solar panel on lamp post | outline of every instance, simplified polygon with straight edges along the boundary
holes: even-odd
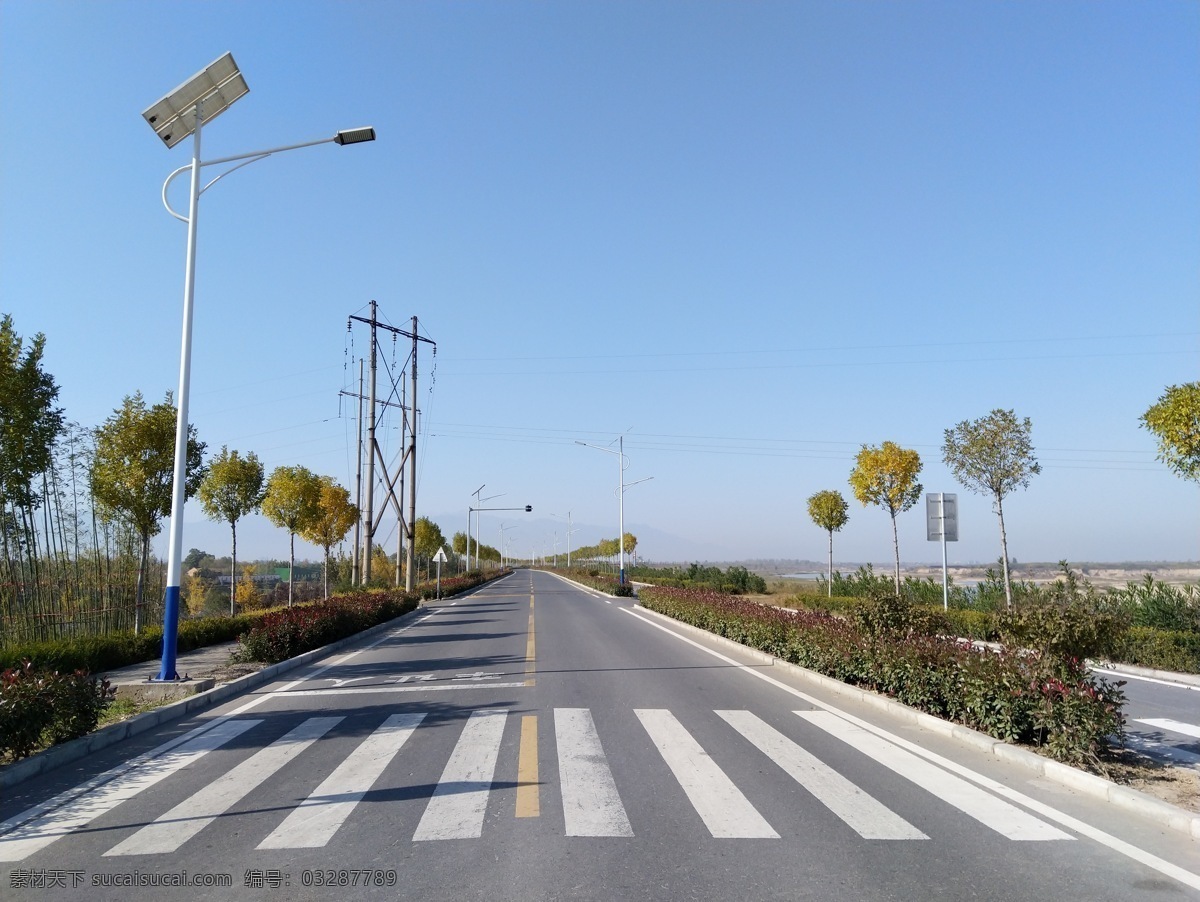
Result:
[[[332,137],[206,161],[200,159],[202,126],[218,116],[249,91],[248,87],[231,54],[226,53],[186,82],[147,108],[142,115],[168,148],[173,148],[189,136],[193,138],[192,162],[170,173],[163,186],[163,201],[170,215],[188,224],[184,295],[182,340],[169,540],[167,582],[164,604],[164,623],[161,667],[157,679],[163,681],[177,680],[176,657],[180,594],[182,547],[182,516],[186,495],[186,462],[197,225],[199,198],[202,193],[230,172],[280,152],[327,143],[343,145],[374,141],[374,128],[364,127],[339,131]],[[172,181],[183,172],[190,172],[189,211],[187,217],[172,209],[167,199],[167,190]],[[200,173],[203,167],[237,163],[201,188]]]

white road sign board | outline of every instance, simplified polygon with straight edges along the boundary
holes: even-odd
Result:
[[[941,541],[943,537],[943,526],[945,533],[945,541],[958,541],[957,514],[957,496],[953,493],[927,493],[927,540],[932,541]]]

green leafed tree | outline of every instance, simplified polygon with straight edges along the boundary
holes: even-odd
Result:
[[[1158,458],[1180,477],[1200,483],[1200,381],[1179,385],[1169,386],[1155,404],[1148,408],[1141,418],[1142,426],[1154,434],[1158,442]]]
[[[92,493],[102,515],[108,519],[122,518],[133,526],[142,542],[135,601],[135,633],[139,630],[150,539],[160,531],[161,517],[171,515],[177,411],[170,391],[161,403],[148,408],[139,392],[124,399],[122,405],[96,431],[96,443],[91,472]],[[195,495],[206,474],[203,464],[204,444],[197,440],[195,429],[189,423],[186,456],[185,498]]]
[[[349,492],[331,477],[323,476],[319,478],[319,491],[316,509],[308,522],[301,527],[301,534],[307,540],[323,549],[324,596],[329,597],[329,553],[332,546],[342,542],[359,517],[359,510],[351,501]]]
[[[446,543],[444,536],[439,526],[427,517],[420,517],[414,523],[414,551],[417,556],[427,561],[433,558]]]
[[[1012,410],[995,409],[988,415],[972,421],[963,421],[944,432],[943,459],[955,479],[971,491],[991,497],[999,521],[1002,550],[1001,562],[1007,608],[1012,605],[1009,559],[1003,509],[1003,498],[1016,489],[1028,487],[1030,478],[1040,472],[1031,440],[1031,420],[1027,417],[1019,421]]]
[[[230,616],[236,614],[236,595],[238,579],[236,557],[236,528],[238,520],[260,509],[264,494],[264,467],[253,452],[242,458],[236,450],[230,452],[224,445],[217,457],[210,462],[207,476],[199,487],[198,496],[205,514],[210,520],[230,523],[232,536],[230,600]]]
[[[321,480],[304,466],[283,466],[275,469],[268,480],[262,504],[262,513],[273,524],[288,531],[290,540],[289,555],[288,606],[293,604],[294,564],[294,540],[297,533],[303,533],[318,514],[321,494]]]
[[[15,331],[11,315],[5,314],[0,320],[0,502],[11,504],[29,514],[39,505],[41,496],[34,487],[34,477],[46,471],[50,465],[55,442],[63,429],[62,410],[55,406],[59,390],[54,378],[41,367],[46,337],[39,332],[27,346]]]
[[[881,507],[888,512],[891,519],[895,561],[894,578],[896,594],[900,594],[900,561],[898,547],[897,515],[915,505],[921,496],[922,485],[916,480],[922,467],[919,455],[915,450],[906,449],[890,441],[885,441],[878,447],[864,445],[858,454],[849,481],[855,496],[864,506],[873,505]]]
[[[828,576],[827,583],[828,595],[832,593],[833,533],[842,529],[848,521],[848,505],[841,493],[835,490],[824,490],[815,493],[808,498],[808,514],[815,524],[828,532]]]

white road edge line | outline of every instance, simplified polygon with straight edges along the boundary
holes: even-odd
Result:
[[[1128,673],[1117,670],[1105,668],[1093,668],[1093,673],[1103,677],[1117,677],[1159,684],[1175,688],[1200,692],[1200,686]]]
[[[1182,868],[1034,799],[881,729],[812,696],[779,681],[682,635],[664,625],[656,623],[631,609],[621,608],[627,614],[751,675],[817,707],[835,714],[927,759],[996,793],[1019,803],[1053,821],[1110,849],[1195,889],[1200,890],[1200,875]]]

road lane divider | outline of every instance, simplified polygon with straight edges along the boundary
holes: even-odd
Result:
[[[530,593],[530,607],[528,619],[526,654],[526,675],[525,686],[534,686],[536,682],[534,676],[536,669],[536,646],[534,596]]]
[[[518,767],[518,781],[515,816],[519,818],[540,817],[540,792],[539,785],[537,715],[523,715],[522,720]]]

